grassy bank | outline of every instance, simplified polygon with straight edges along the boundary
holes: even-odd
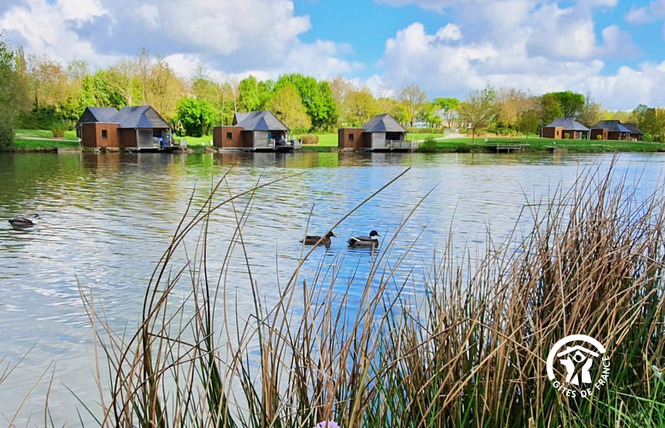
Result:
[[[407,138],[411,141],[421,141],[421,152],[494,152],[497,145],[524,144],[523,151],[528,152],[550,152],[555,148],[577,153],[624,152],[650,152],[665,151],[665,145],[657,143],[641,142],[574,140],[556,140],[532,136],[528,137],[488,137],[487,141],[482,137],[477,137],[474,142],[471,137],[457,138],[443,138],[445,134],[421,133],[409,133]],[[56,139],[52,137],[52,132],[47,130],[17,130],[14,144],[16,149],[28,151],[54,150],[58,148],[78,148],[79,144],[74,131],[67,131],[63,139]],[[307,151],[329,152],[337,149],[338,139],[337,133],[316,134],[320,141],[315,145],[304,145],[302,150]],[[211,146],[212,136],[208,135],[200,137],[176,137],[177,141],[185,139],[189,148],[197,152],[203,152],[205,148]]]
[[[367,273],[338,283],[335,268],[320,267],[315,275],[307,275],[299,266],[281,289],[278,303],[267,305],[259,284],[251,278],[252,266],[247,266],[249,288],[243,291],[254,296],[254,308],[248,313],[239,313],[233,303],[236,284],[227,283],[225,274],[233,253],[248,254],[242,240],[254,232],[243,227],[259,197],[239,205],[240,197],[269,190],[270,182],[233,197],[223,190],[186,212],[146,289],[142,322],[126,336],[110,332],[90,299],[85,301],[106,355],[99,364],[111,367],[110,392],[102,394],[101,426],[313,427],[320,421],[335,420],[341,427],[552,427],[624,426],[656,427],[665,425],[665,382],[659,371],[665,364],[665,321],[663,283],[665,199],[660,188],[644,200],[608,174],[588,172],[570,189],[561,189],[548,201],[526,204],[524,214],[534,228],[524,233],[524,218],[506,243],[492,243],[478,261],[451,252],[452,245],[426,263],[425,274],[399,282],[394,275],[402,262],[391,250],[418,243],[402,243],[399,231],[385,238]],[[589,398],[572,398],[558,392],[546,376],[545,361],[555,342],[567,335],[582,333],[596,338],[604,344],[612,365],[606,386]],[[207,222],[211,216],[235,219],[237,227],[222,243],[207,242]],[[208,260],[206,246],[225,245],[226,257]],[[350,293],[362,296],[356,307],[346,307]],[[315,249],[306,248],[300,265],[317,262],[308,259]],[[175,256],[184,245],[190,257],[182,262]],[[419,294],[401,293],[409,287],[417,287]]]
[[[421,141],[420,152],[456,152],[460,153],[473,152],[496,152],[495,146],[521,144],[523,152],[550,152],[554,149],[580,153],[621,152],[650,152],[665,151],[665,145],[657,143],[644,142],[573,140],[557,140],[532,136],[528,137],[488,137],[486,142],[485,137],[476,137],[475,141],[471,137],[451,138],[443,138],[445,134],[417,133],[408,133],[408,141]],[[318,151],[329,151],[337,149],[337,134],[319,134],[319,145],[303,146],[303,150]]]
[[[496,137],[480,138],[473,139],[469,137],[463,138],[452,138],[427,142],[423,148],[429,151],[454,152],[475,152],[494,151],[495,146],[523,144],[523,151],[530,152],[548,152],[554,149],[583,153],[608,152],[648,152],[665,151],[665,145],[659,143],[619,141],[554,139],[543,138],[532,136],[528,138],[502,137]]]

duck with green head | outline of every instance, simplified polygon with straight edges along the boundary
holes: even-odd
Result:
[[[356,236],[352,237],[347,241],[349,246],[354,247],[374,247],[379,245],[379,240],[376,238],[380,236],[376,230],[372,230],[368,236]]]

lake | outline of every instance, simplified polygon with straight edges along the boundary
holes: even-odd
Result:
[[[208,264],[220,266],[240,217],[243,224],[243,238],[253,275],[266,305],[275,300],[277,288],[288,280],[302,255],[299,241],[307,233],[322,234],[367,197],[410,167],[404,176],[361,207],[334,230],[337,237],[329,248],[317,248],[304,268],[302,278],[315,273],[318,266],[336,266],[341,278],[364,274],[374,254],[365,249],[347,249],[346,239],[376,229],[384,242],[393,238],[401,223],[426,194],[431,191],[395,239],[392,257],[400,257],[417,240],[403,265],[405,278],[413,267],[415,274],[410,292],[418,293],[418,276],[450,242],[455,254],[474,253],[485,248],[489,229],[497,243],[506,238],[516,223],[518,232],[528,233],[530,220],[523,209],[527,203],[548,201],[560,188],[567,189],[583,170],[609,167],[613,155],[544,154],[473,154],[321,153],[132,154],[0,154],[0,238],[0,361],[0,379],[5,368],[21,363],[0,385],[0,426],[11,418],[35,383],[35,389],[19,413],[20,426],[29,420],[42,426],[45,397],[52,376],[49,403],[56,425],[78,425],[76,394],[94,409],[98,399],[94,376],[95,362],[91,325],[81,302],[80,291],[92,296],[114,331],[133,330],[140,319],[144,294],[155,265],[167,247],[190,200],[198,208],[214,185],[225,175],[215,200],[250,189],[255,185],[278,179],[282,180],[224,206],[212,215],[209,223]],[[620,154],[615,172],[640,194],[650,191],[662,181],[665,154]],[[252,305],[243,253],[236,249],[227,276],[239,293],[235,297],[239,310],[251,311]],[[30,230],[13,230],[5,219],[39,212],[42,222]],[[190,255],[196,251],[196,235],[187,246]]]

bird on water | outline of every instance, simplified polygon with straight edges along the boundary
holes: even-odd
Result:
[[[362,246],[367,247],[371,247],[376,246],[380,243],[377,238],[380,236],[376,230],[372,230],[368,236],[356,236],[352,237],[347,241],[349,246],[356,247],[360,247]]]
[[[331,238],[336,236],[332,231],[328,231],[323,237],[319,236],[306,236],[305,239],[300,241],[306,245],[323,245],[327,247],[331,245]]]
[[[29,228],[34,226],[38,223],[41,218],[38,214],[34,214],[31,218],[25,217],[19,217],[12,219],[8,220],[12,227],[16,229],[22,229]]]

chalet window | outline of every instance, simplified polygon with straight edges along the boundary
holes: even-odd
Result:
[[[227,132],[226,135],[226,139],[228,140],[232,140],[232,132]]]
[[[354,141],[354,134],[349,134],[349,141],[352,142]]]
[[[108,137],[108,131],[106,130],[101,130],[101,138],[103,139],[107,139]]]

